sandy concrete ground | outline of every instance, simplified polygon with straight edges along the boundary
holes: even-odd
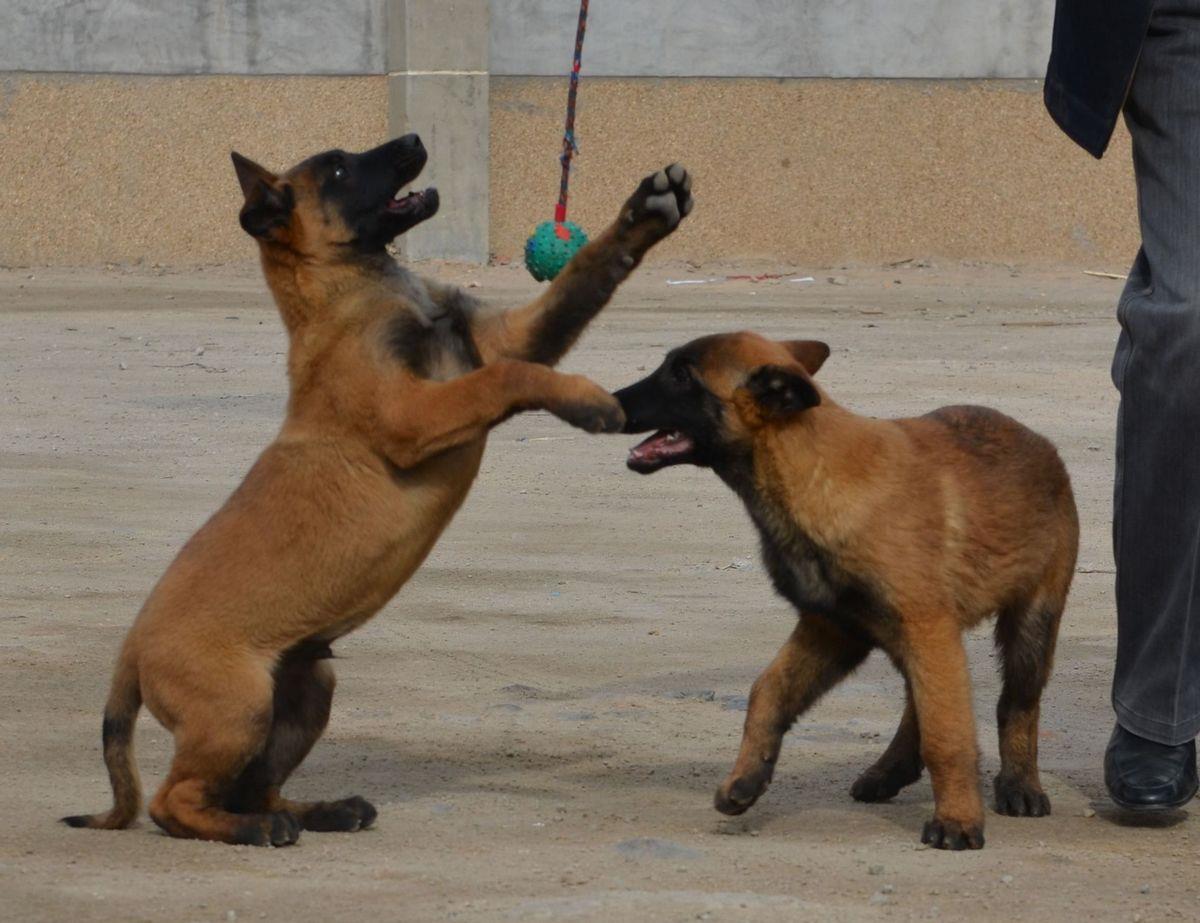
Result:
[[[64,813],[104,808],[110,798],[99,754],[99,714],[113,654],[141,599],[185,538],[222,500],[276,429],[284,396],[283,334],[253,269],[156,276],[97,272],[0,271],[0,664],[0,918],[16,920],[437,920],[1154,919],[1197,916],[1196,823],[1183,814],[1148,827],[1127,825],[1105,807],[1099,768],[1110,721],[1107,699],[1114,638],[1108,522],[1115,398],[1107,378],[1117,284],[1065,270],[910,266],[821,272],[817,281],[667,286],[666,279],[721,274],[682,267],[647,271],[625,288],[566,365],[616,388],[656,363],[666,347],[711,330],[751,327],[769,334],[826,337],[835,351],[821,378],[842,402],[872,415],[912,414],[949,402],[988,402],[1042,430],[1059,444],[1074,478],[1085,529],[1077,579],[1065,622],[1057,670],[1043,707],[1043,771],[1055,814],[1044,820],[989,817],[985,851],[948,855],[917,845],[932,799],[926,779],[887,805],[859,806],[846,793],[857,772],[878,755],[899,716],[900,681],[878,655],[816,708],[789,736],[773,789],[744,819],[726,820],[711,809],[711,794],[734,758],[748,686],[789,632],[794,615],[767,587],[750,524],[735,500],[709,472],[681,468],[643,479],[624,471],[627,437],[584,437],[546,415],[525,415],[496,430],[474,493],[423,569],[376,621],[338,645],[339,689],[330,730],[292,784],[299,797],[364,794],[380,807],[377,829],[354,835],[307,834],[295,849],[261,850],[165,839],[150,822],[117,834],[71,830],[54,823]],[[970,636],[986,785],[998,767],[992,711],[998,687],[988,635]],[[480,295],[517,301],[535,288],[518,268],[443,272],[479,284]],[[171,751],[164,731],[144,718],[136,744],[146,787],[156,785]]]

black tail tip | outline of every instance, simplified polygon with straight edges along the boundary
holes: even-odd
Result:
[[[88,828],[91,824],[92,819],[90,815],[77,815],[64,817],[60,819],[61,823],[73,828]]]

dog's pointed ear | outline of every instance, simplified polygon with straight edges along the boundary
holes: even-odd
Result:
[[[793,340],[783,342],[783,344],[797,361],[801,364],[810,375],[815,375],[829,356],[831,351],[829,346],[824,342],[812,340]]]
[[[233,150],[231,157],[238,180],[244,195],[248,200],[260,182],[271,187],[277,182],[278,178],[275,174],[253,161]]]
[[[257,238],[270,238],[277,235],[276,230],[288,226],[294,204],[294,196],[290,185],[280,183],[277,176],[254,162],[233,151],[231,156],[245,200],[239,215],[239,222],[247,233]]]
[[[752,401],[758,416],[763,420],[777,419],[818,406],[821,402],[820,393],[803,368],[779,365],[765,365],[754,370],[747,378],[742,388]]]

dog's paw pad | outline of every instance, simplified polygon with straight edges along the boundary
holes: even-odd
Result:
[[[692,179],[685,167],[675,163],[645,178],[629,201],[623,213],[627,224],[636,225],[653,222],[661,228],[665,226],[665,233],[672,231],[692,210],[694,203],[691,193]]]
[[[674,227],[681,219],[681,207],[675,195],[670,194],[656,195],[646,200],[646,207],[648,211],[658,213],[667,223],[669,227]]]

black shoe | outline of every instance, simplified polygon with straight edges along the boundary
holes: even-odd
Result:
[[[1112,800],[1121,808],[1138,811],[1161,811],[1181,808],[1196,795],[1198,786],[1195,741],[1175,746],[1167,746],[1136,736],[1118,724],[1113,732],[1105,754],[1105,782]]]

